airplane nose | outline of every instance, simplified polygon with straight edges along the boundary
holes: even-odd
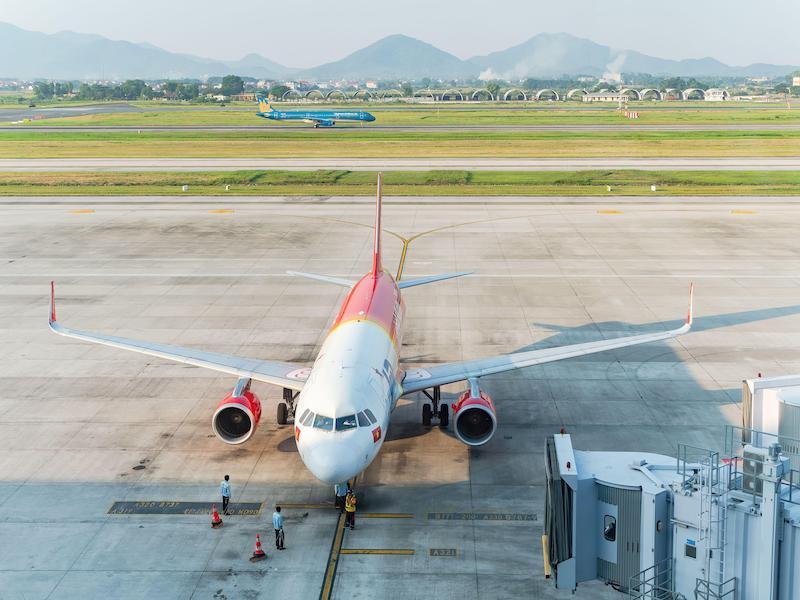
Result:
[[[304,445],[301,456],[306,466],[313,475],[321,481],[330,484],[340,483],[351,479],[360,473],[365,466],[364,457],[364,452],[360,450],[360,445],[353,440],[349,443],[345,440],[340,441],[326,440],[315,440]]]

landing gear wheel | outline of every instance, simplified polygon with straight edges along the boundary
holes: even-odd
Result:
[[[277,411],[277,423],[280,425],[286,425],[287,423],[288,409],[286,403],[282,402],[278,404]]]
[[[439,427],[442,429],[447,429],[449,424],[449,410],[447,404],[441,404],[439,412]]]
[[[427,403],[424,403],[422,409],[422,424],[428,428],[431,424],[432,416],[432,412],[431,405]]]

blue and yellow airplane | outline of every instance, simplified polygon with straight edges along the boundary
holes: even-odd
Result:
[[[370,113],[363,111],[279,111],[274,109],[266,98],[259,96],[258,100],[259,112],[256,113],[257,116],[278,121],[291,120],[297,120],[313,124],[315,128],[320,127],[333,127],[337,121],[349,121],[370,122],[375,121],[375,117]]]

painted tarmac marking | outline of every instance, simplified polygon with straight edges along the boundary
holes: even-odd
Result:
[[[313,504],[315,503],[288,503],[278,502],[275,504],[284,508],[301,509],[335,509],[334,505],[331,503],[327,504],[323,503]]]
[[[231,214],[235,212],[233,209],[212,209],[208,211],[211,214]]]
[[[534,513],[463,513],[459,512],[441,513],[433,512],[427,514],[427,519],[432,520],[455,520],[478,521],[538,521],[538,515]]]
[[[412,549],[342,549],[340,554],[347,555],[414,555],[416,551]]]
[[[389,519],[413,519],[415,515],[410,513],[361,513],[357,515],[359,518],[374,519],[380,519],[384,518]]]
[[[736,215],[750,215],[757,214],[757,211],[753,210],[731,210],[731,214]]]
[[[430,548],[428,553],[430,557],[458,557],[458,549],[454,548]]]
[[[95,213],[95,209],[73,209],[75,210],[70,210],[69,213],[75,215],[86,214],[90,214]]]
[[[599,210],[598,209],[597,214],[606,215],[615,215],[624,214],[623,211],[619,210]]]
[[[329,600],[331,596],[332,591],[340,555],[342,551],[342,545],[344,533],[345,514],[343,510],[339,515],[336,526],[336,531],[333,539],[326,569],[323,580],[322,588],[319,596],[320,600]]]
[[[212,505],[217,505],[221,507],[221,503],[211,502],[156,501],[116,501],[106,513],[112,515],[211,515]],[[261,513],[263,502],[237,502],[229,504],[228,511],[231,516],[257,516]]]

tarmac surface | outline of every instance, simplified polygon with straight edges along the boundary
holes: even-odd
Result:
[[[127,171],[225,171],[245,169],[276,170],[308,170],[331,169],[356,171],[395,170],[415,171],[424,170],[531,171],[569,170],[573,171],[607,169],[674,170],[736,170],[779,171],[800,169],[800,153],[797,157],[691,158],[476,158],[227,158],[52,158],[30,159],[0,159],[0,172]]]
[[[0,109],[0,120],[4,122],[11,122],[29,119],[47,119],[67,117],[84,116],[96,114],[124,113],[139,112],[143,110],[129,103],[109,103],[61,106],[28,107],[24,106]]]
[[[634,121],[625,124],[567,125],[452,125],[426,126],[376,125],[361,126],[351,123],[338,123],[333,127],[319,128],[319,131],[335,132],[374,131],[403,133],[405,132],[434,133],[471,132],[622,132],[645,131],[800,131],[800,124],[639,124]],[[297,131],[306,131],[314,128],[310,124],[291,125],[262,125],[194,125],[172,126],[87,126],[65,125],[60,126],[36,125],[0,125],[0,133],[25,131],[30,132],[128,132],[132,131],[149,132],[174,132],[187,131],[210,132]]]
[[[485,205],[388,202],[384,213],[386,266],[397,266],[404,238],[416,237],[408,246],[405,277],[472,269],[474,276],[408,290],[403,357],[406,365],[427,364],[673,327],[683,318],[689,280],[695,281],[695,328],[679,339],[483,378],[482,385],[497,404],[499,429],[483,448],[467,449],[448,432],[420,426],[421,397],[406,397],[396,410],[383,452],[357,483],[361,500],[356,529],[338,536],[330,489],[314,480],[296,455],[291,426],[276,426],[274,414],[281,390],[261,384],[253,386],[265,405],[261,426],[248,444],[229,448],[212,436],[211,412],[236,383],[231,377],[54,336],[46,327],[49,280],[56,279],[59,320],[69,326],[264,358],[311,362],[343,296],[341,288],[285,276],[286,268],[347,276],[364,273],[370,261],[372,206],[252,204],[127,204],[117,199],[90,207],[79,199],[31,205],[25,198],[0,209],[0,580],[0,599],[248,598],[573,598],[543,578],[541,544],[544,496],[544,437],[565,427],[578,448],[675,453],[678,442],[720,448],[724,423],[739,424],[741,379],[760,373],[776,375],[800,372],[800,250],[796,242],[800,218],[794,204],[736,198],[686,204],[595,203],[507,205],[490,198]],[[207,510],[225,473],[232,475],[234,513],[212,531]],[[275,502],[285,506],[287,551],[272,551],[270,518]],[[580,585],[576,598],[620,599],[610,587],[596,583]],[[248,562],[258,532],[269,555],[265,562]],[[448,401],[465,386],[455,384],[442,391]]]

